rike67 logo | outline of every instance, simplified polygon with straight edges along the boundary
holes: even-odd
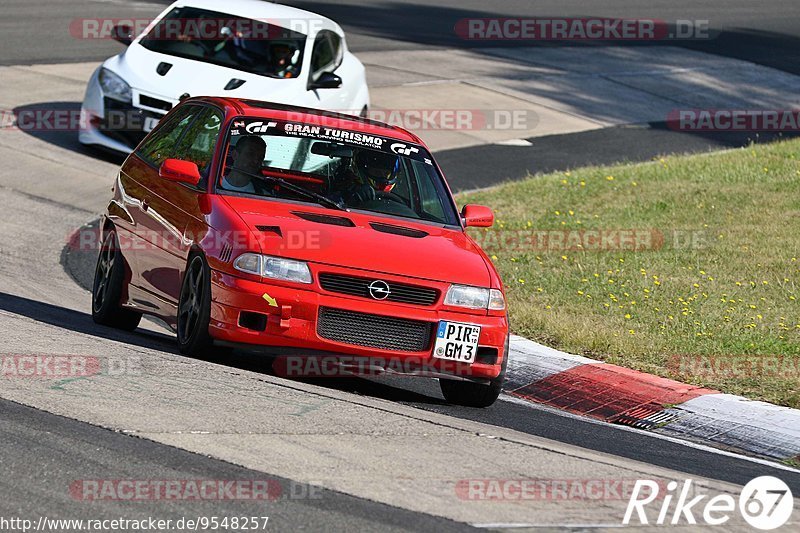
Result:
[[[653,519],[652,512],[658,510],[658,514],[653,522],[658,525],[671,524],[690,524],[723,525],[739,512],[748,525],[759,530],[773,530],[787,523],[791,516],[793,508],[793,498],[790,488],[781,480],[772,476],[762,476],[752,480],[745,485],[737,501],[731,494],[721,494],[708,498],[707,494],[693,495],[692,480],[686,479],[680,489],[677,481],[672,481],[666,484],[666,494],[658,494],[663,485],[651,480],[636,480],[622,523],[629,526],[634,515],[640,524],[647,524]],[[654,502],[658,502],[648,509],[645,507]],[[649,519],[647,510],[651,511],[651,515]]]

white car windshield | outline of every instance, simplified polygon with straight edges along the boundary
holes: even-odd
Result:
[[[264,21],[244,18],[192,7],[180,7],[172,10],[154,26],[140,42],[142,46],[151,51],[228,67],[255,74],[278,78],[296,78],[300,73],[306,35]]]
[[[443,179],[425,147],[369,133],[292,121],[274,121],[252,118],[243,118],[232,121],[225,163],[218,185],[224,191],[319,203],[333,208],[362,210],[450,225],[458,225],[458,217]]]

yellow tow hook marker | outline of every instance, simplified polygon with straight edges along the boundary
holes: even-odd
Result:
[[[278,307],[277,300],[266,293],[264,293],[262,297],[271,307]]]

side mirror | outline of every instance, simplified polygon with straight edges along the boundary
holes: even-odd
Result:
[[[333,89],[341,87],[343,83],[341,77],[330,72],[322,72],[316,81],[310,81],[308,87],[309,90],[324,89]]]
[[[164,179],[181,183],[191,184],[189,185],[197,186],[201,178],[198,166],[193,162],[174,159],[167,159],[162,164],[159,170],[159,176]]]
[[[131,26],[126,24],[118,24],[113,27],[112,32],[112,38],[117,41],[127,46],[131,44],[133,40],[133,31]]]
[[[492,227],[494,220],[494,216],[490,208],[484,206],[472,204],[468,204],[463,207],[461,214],[465,227]]]

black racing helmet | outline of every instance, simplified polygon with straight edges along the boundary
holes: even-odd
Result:
[[[400,165],[400,159],[396,155],[369,149],[360,149],[355,153],[353,162],[360,176],[364,179],[375,189],[382,192],[388,192],[392,190],[397,182]]]

